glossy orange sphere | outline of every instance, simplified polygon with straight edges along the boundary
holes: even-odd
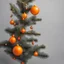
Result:
[[[10,43],[12,44],[16,43],[16,38],[13,36],[11,36],[9,40]]]
[[[25,13],[24,13],[20,16],[22,16],[22,20],[25,20],[27,18],[27,14]]]
[[[17,45],[13,48],[13,53],[15,56],[19,56],[22,55],[23,51],[23,48],[21,46]]]
[[[38,56],[38,52],[36,50],[34,53],[34,56]]]
[[[21,31],[21,33],[25,33],[27,31],[23,28],[19,31]]]
[[[14,25],[14,23],[15,23],[13,19],[10,21],[11,26],[12,25]]]
[[[30,11],[33,15],[37,15],[38,14],[40,10],[39,9],[36,5],[35,5],[31,7]]]

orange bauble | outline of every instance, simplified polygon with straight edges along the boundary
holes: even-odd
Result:
[[[24,20],[27,18],[27,14],[25,13],[24,12],[21,16],[23,21]]]
[[[23,48],[21,46],[17,45],[12,49],[14,50],[12,50],[14,55],[17,56],[18,56],[22,55],[23,51]]]
[[[38,52],[36,50],[34,53],[34,56],[38,56]]]
[[[20,31],[21,33],[25,33],[26,31],[23,27]]]
[[[12,44],[16,43],[16,38],[13,36],[11,36],[9,40],[10,43]]]
[[[14,25],[14,23],[15,23],[13,19],[10,21],[11,26],[12,25]]]
[[[39,9],[36,5],[35,5],[31,7],[30,11],[33,15],[37,15],[38,14],[40,10]]]

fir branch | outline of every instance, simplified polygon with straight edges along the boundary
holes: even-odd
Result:
[[[45,47],[43,44],[39,46],[37,45],[36,44],[33,48],[33,51],[37,51],[38,50],[46,48]]]
[[[15,57],[14,54],[13,54],[11,49],[10,48],[3,51],[12,57],[12,58]]]
[[[37,42],[38,40],[34,38],[31,38],[27,39],[27,42],[32,42],[33,41]]]
[[[36,32],[32,30],[33,31],[29,31],[24,34],[29,35],[33,35],[37,36],[42,35],[40,33],[36,33]]]
[[[36,0],[25,0],[28,5],[31,1],[32,2]]]
[[[26,42],[19,41],[19,43],[18,43],[20,46],[22,46],[23,48],[30,48],[31,46],[31,45],[26,43]],[[19,43],[20,43],[20,44]]]
[[[31,4],[30,7],[29,5],[25,11],[26,13],[30,13],[29,12],[32,6]]]
[[[36,18],[36,16],[33,16],[29,18],[31,21],[41,21],[43,19],[39,18]]]
[[[25,20],[27,21],[23,23],[25,27],[32,25],[35,25],[37,23],[35,22],[31,22],[31,20]]]
[[[38,53],[38,57],[43,58],[48,58],[48,55],[47,54],[43,52],[38,52],[37,50]]]
[[[15,33],[16,29],[17,28],[8,28],[10,27],[6,28],[5,30],[7,33],[11,33],[11,34]]]
[[[28,53],[32,54],[32,56],[34,52],[40,50],[40,49],[44,49],[46,47],[43,45],[39,45],[41,46],[36,45],[34,46],[29,49],[28,48]]]
[[[19,7],[22,13],[24,13],[26,9],[26,4],[20,0],[17,0],[17,4]]]
[[[25,38],[27,39],[22,39],[21,42],[32,42],[33,41],[38,42],[38,40],[34,38]]]
[[[17,0],[20,1],[27,3],[27,4],[34,1],[35,0]]]
[[[7,40],[3,40],[5,41],[0,42],[0,47],[11,48],[12,48],[17,44],[11,45],[11,43]]]
[[[17,7],[13,4],[10,3],[11,10],[15,16],[18,16],[16,17],[20,19],[21,17],[20,12]]]
[[[1,42],[0,43],[0,47],[11,47],[9,45],[9,41],[5,40]]]

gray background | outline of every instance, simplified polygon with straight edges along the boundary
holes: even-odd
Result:
[[[42,36],[38,37],[39,41],[38,44],[41,45],[39,44],[44,44],[46,45],[46,49],[45,50],[41,50],[49,54],[49,58],[48,59],[44,59],[36,58],[35,57],[31,58],[28,62],[28,64],[64,64],[64,0],[37,0],[33,3],[31,4],[35,4],[40,8],[40,12],[37,16],[41,18],[42,18],[42,22],[36,23],[38,24],[34,26],[34,30],[41,33],[41,35]],[[8,40],[10,36],[4,31],[4,29],[10,26],[11,27],[13,27],[9,24],[10,18],[10,13],[11,15],[9,4],[10,2],[15,3],[16,3],[16,0],[0,0],[0,41],[4,40]],[[4,54],[4,50],[2,47],[0,50],[0,64],[20,64],[20,63],[14,60],[8,55],[5,53]]]

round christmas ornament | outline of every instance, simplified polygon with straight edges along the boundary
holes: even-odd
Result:
[[[23,21],[24,20],[27,18],[27,14],[25,13],[24,12],[21,16]]]
[[[16,38],[13,36],[11,36],[9,40],[10,43],[12,44],[16,43]]]
[[[34,41],[32,41],[32,45],[34,45]]]
[[[38,52],[36,50],[34,53],[34,56],[38,56]]]
[[[19,35],[18,40],[19,42],[21,38],[21,37]]]
[[[20,31],[21,33],[25,33],[26,31],[23,27]]]
[[[39,13],[40,9],[35,5],[31,7],[30,11],[33,15],[37,15]]]
[[[33,29],[32,25],[31,27],[30,25],[30,29]]]
[[[26,64],[23,62],[21,62],[21,64]]]
[[[13,19],[10,21],[11,26],[12,25],[14,25],[14,23],[15,23]]]
[[[17,45],[12,49],[14,50],[12,50],[14,55],[17,56],[18,56],[22,55],[23,51],[23,48],[21,46]]]

